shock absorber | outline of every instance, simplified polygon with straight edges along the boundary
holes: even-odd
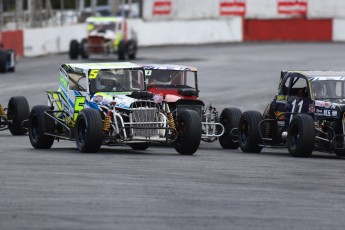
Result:
[[[219,122],[219,116],[218,112],[214,106],[213,109],[213,116],[214,122]]]
[[[105,132],[109,132],[110,128],[111,116],[111,111],[108,111],[106,115],[105,116],[103,123],[103,131]]]
[[[169,106],[166,102],[165,106],[165,110],[167,115],[167,120],[169,128],[173,129],[175,130],[176,128],[172,113],[170,111]]]
[[[172,129],[176,129],[172,113],[170,112],[168,113],[167,114],[167,118],[169,127]]]
[[[0,105],[0,116],[4,116],[2,117],[6,116],[5,112],[1,104]]]

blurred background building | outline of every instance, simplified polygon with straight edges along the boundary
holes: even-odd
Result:
[[[91,16],[111,16],[109,15],[125,16],[128,18],[140,17],[141,8],[142,4],[142,0],[0,0],[0,26],[1,30],[9,30],[27,28],[32,28],[52,26],[59,26],[84,22],[86,17]]]

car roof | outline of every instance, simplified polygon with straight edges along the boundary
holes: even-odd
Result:
[[[183,65],[165,64],[144,64],[141,66],[145,69],[150,69],[167,70],[174,70],[191,71],[196,72],[197,70],[197,68],[189,66]]]
[[[345,71],[318,71],[309,70],[305,71],[287,71],[285,72],[292,73],[299,73],[307,77],[308,79],[312,79],[318,77],[328,78],[339,77],[345,77]]]
[[[106,24],[110,23],[117,22],[124,20],[124,18],[122,17],[88,17],[86,20],[87,23],[91,23]]]
[[[136,69],[141,68],[142,70],[142,66],[133,63],[127,62],[111,62],[107,63],[77,63],[65,64],[75,70],[78,69],[87,70],[94,69],[92,70],[113,69]]]

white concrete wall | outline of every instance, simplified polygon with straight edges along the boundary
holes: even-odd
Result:
[[[343,0],[309,0],[308,3],[308,18],[345,18],[345,1]]]
[[[87,28],[85,24],[78,24],[78,25],[59,27],[42,28],[30,29],[23,29],[24,37],[24,56],[30,57],[35,56],[45,55],[51,53],[67,52],[69,49],[69,44],[72,39],[76,39],[79,41],[87,36]]]
[[[333,41],[340,42],[345,42],[345,19],[333,19],[333,33],[332,38],[333,36]]]
[[[135,31],[138,38],[138,42],[139,46],[169,45],[172,44],[200,44],[207,43],[230,42],[238,42],[242,41],[242,17],[233,17],[225,20],[200,20],[178,21],[162,21],[158,22],[152,21],[149,22],[138,19],[134,20],[128,20],[128,26]]]

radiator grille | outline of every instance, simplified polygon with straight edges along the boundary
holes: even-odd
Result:
[[[139,101],[132,104],[132,126],[137,128],[132,128],[133,134],[133,136],[137,136],[148,137],[157,136],[158,134],[159,120],[158,113],[158,109],[156,104],[152,102],[148,101]]]

